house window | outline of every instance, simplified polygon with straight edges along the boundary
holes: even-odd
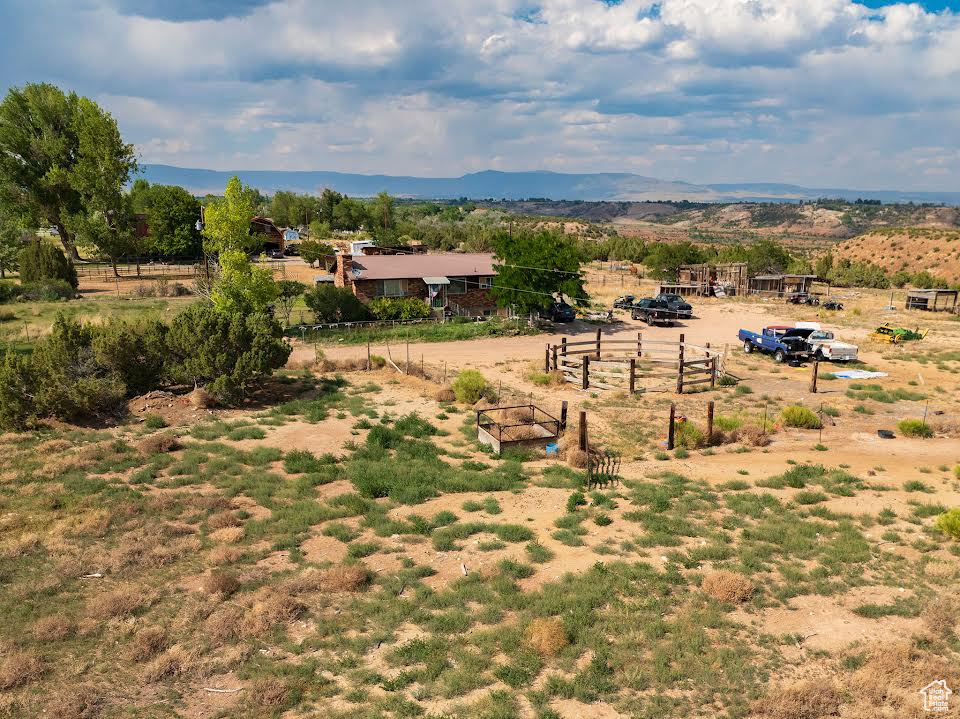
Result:
[[[377,296],[384,297],[401,297],[407,295],[407,283],[405,279],[390,279],[377,281]]]
[[[481,277],[479,280],[479,288],[486,290],[492,288],[493,277]]]
[[[463,277],[457,277],[453,278],[450,278],[447,288],[447,295],[456,295],[465,294],[467,290],[467,280]]]

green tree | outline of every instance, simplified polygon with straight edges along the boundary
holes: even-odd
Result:
[[[197,258],[202,251],[202,240],[200,232],[195,228],[200,215],[200,204],[195,197],[180,186],[150,185],[143,180],[137,180],[130,192],[132,211],[146,215],[151,241],[151,250],[167,257],[182,257]]]
[[[574,241],[562,234],[543,231],[533,234],[500,232],[493,240],[495,251],[497,276],[493,284],[492,293],[501,307],[512,306],[521,312],[530,312],[548,306],[557,295],[565,295],[582,305],[587,303],[588,299],[580,269],[581,255]]]
[[[308,288],[306,284],[295,280],[281,280],[277,282],[278,294],[275,305],[277,312],[282,320],[284,326],[289,325],[289,320],[294,305],[299,297],[301,297]]]
[[[349,289],[337,287],[326,283],[320,284],[309,290],[304,295],[304,302],[313,311],[316,322],[321,323],[352,322],[369,320],[371,316],[367,307]]]
[[[18,220],[2,206],[0,206],[0,279],[5,279],[7,272],[16,271],[19,267],[19,259],[23,246],[23,229]]]
[[[829,251],[819,258],[815,264],[814,269],[815,274],[819,277],[824,278],[828,277],[833,268],[834,262],[834,258],[831,252]]]
[[[374,229],[381,232],[387,232],[391,230],[395,227],[394,207],[394,200],[387,192],[380,192],[377,196],[373,203],[371,214],[371,219]]]
[[[321,221],[332,227],[334,220],[334,208],[344,199],[343,195],[329,188],[324,188],[319,199],[318,218]]]
[[[303,225],[307,226],[318,217],[319,201],[315,196],[285,191],[277,191],[271,200],[267,211],[270,217],[281,227],[288,226],[296,227]]]
[[[237,248],[220,252],[221,273],[212,290],[211,299],[218,310],[227,314],[239,314],[243,315],[266,312],[268,307],[278,296],[279,288],[268,269],[255,266],[250,262],[245,252]]]
[[[21,284],[27,284],[41,282],[47,280],[60,280],[66,282],[76,290],[78,283],[77,273],[75,268],[58,248],[36,238],[24,245],[19,258]]]
[[[651,277],[661,280],[676,281],[680,265],[701,263],[706,259],[705,254],[689,241],[680,243],[655,243],[647,247],[647,255],[643,261],[645,266],[649,268]]]
[[[205,222],[203,231],[204,247],[208,252],[223,252],[231,250],[254,251],[262,241],[250,232],[250,223],[257,210],[258,192],[250,187],[244,185],[235,175],[228,181],[223,198],[214,199],[205,208]]]
[[[209,305],[195,304],[174,318],[167,335],[167,372],[173,381],[203,386],[222,402],[238,402],[248,393],[252,386],[285,364],[291,351],[290,345],[284,341],[280,324],[263,314],[224,313]]]
[[[331,245],[311,239],[302,241],[299,246],[301,258],[311,266],[321,258],[335,254],[335,248]]]
[[[3,361],[0,365],[0,429],[7,431],[21,431],[33,425],[37,409],[34,401],[35,379],[30,359],[8,348],[4,353]]]
[[[0,105],[0,202],[8,205],[33,226],[46,221],[57,228],[65,251],[73,260],[78,257],[73,236],[67,226],[67,217],[100,211],[105,214],[116,209],[116,199],[136,166],[133,147],[123,142],[114,119],[92,101],[72,93],[67,94],[51,84],[29,84],[21,88],[11,88]]]

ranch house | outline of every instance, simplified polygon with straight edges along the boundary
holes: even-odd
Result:
[[[423,300],[437,311],[447,308],[458,314],[487,316],[499,313],[496,302],[490,291],[496,274],[492,254],[472,254],[444,253],[431,255],[337,255],[333,278],[335,286],[349,288],[365,304],[378,297],[415,297]]]

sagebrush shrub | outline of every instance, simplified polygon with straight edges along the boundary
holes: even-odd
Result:
[[[785,426],[792,427],[810,429],[819,429],[822,425],[821,421],[815,412],[801,405],[791,405],[784,408],[781,414],[781,421]]]
[[[467,404],[474,404],[483,398],[488,396],[491,391],[491,387],[487,381],[479,371],[467,369],[460,372],[451,386],[457,401]]]
[[[934,525],[941,531],[952,537],[953,539],[960,540],[960,508],[953,508],[939,515]]]
[[[923,421],[919,419],[905,419],[898,422],[898,428],[902,435],[909,437],[929,438],[933,436],[933,431],[931,427]]]

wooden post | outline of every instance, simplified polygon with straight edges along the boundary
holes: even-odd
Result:
[[[409,339],[406,343],[406,370],[405,374],[408,375],[410,374],[410,364],[409,343]]]
[[[370,371],[372,369],[371,358],[371,349],[370,342],[368,339],[367,346],[367,371]]]
[[[712,400],[708,402],[707,409],[707,442],[708,446],[712,444],[714,425],[714,416],[715,404]]]
[[[715,388],[716,384],[717,372],[717,359],[715,355],[711,359],[711,370],[710,383],[711,389]]]
[[[637,356],[639,359],[642,355],[642,332],[637,332]]]
[[[819,361],[815,360],[812,365],[811,374],[810,387],[809,391],[812,393],[817,393],[818,389],[817,388],[818,377],[819,367]]]
[[[564,364],[566,364],[567,352],[567,341],[566,337],[561,337],[561,354],[563,358]]]
[[[635,384],[636,362],[636,358],[630,358],[629,363],[629,392],[632,396],[635,392]]]
[[[558,369],[558,349],[556,345],[552,345],[552,361],[553,369],[556,370]]]
[[[587,412],[581,410],[579,414],[579,442],[578,446],[581,451],[588,451]]]
[[[601,328],[598,327],[596,331],[596,359],[599,360],[601,359]]]
[[[681,333],[679,337],[678,373],[677,376],[677,387],[676,391],[679,395],[683,393],[684,367],[684,357],[685,353],[684,348],[685,340],[685,336]]]
[[[564,400],[561,405],[560,422],[560,428],[565,430],[567,422],[568,404],[566,400]]]
[[[582,389],[587,390],[589,387],[589,367],[590,359],[589,355],[583,355],[582,364]]]
[[[667,443],[667,450],[674,450],[675,432],[675,418],[676,408],[674,403],[671,403],[670,407]]]
[[[551,355],[549,342],[546,346],[544,371],[549,374],[550,368],[550,355]]]

